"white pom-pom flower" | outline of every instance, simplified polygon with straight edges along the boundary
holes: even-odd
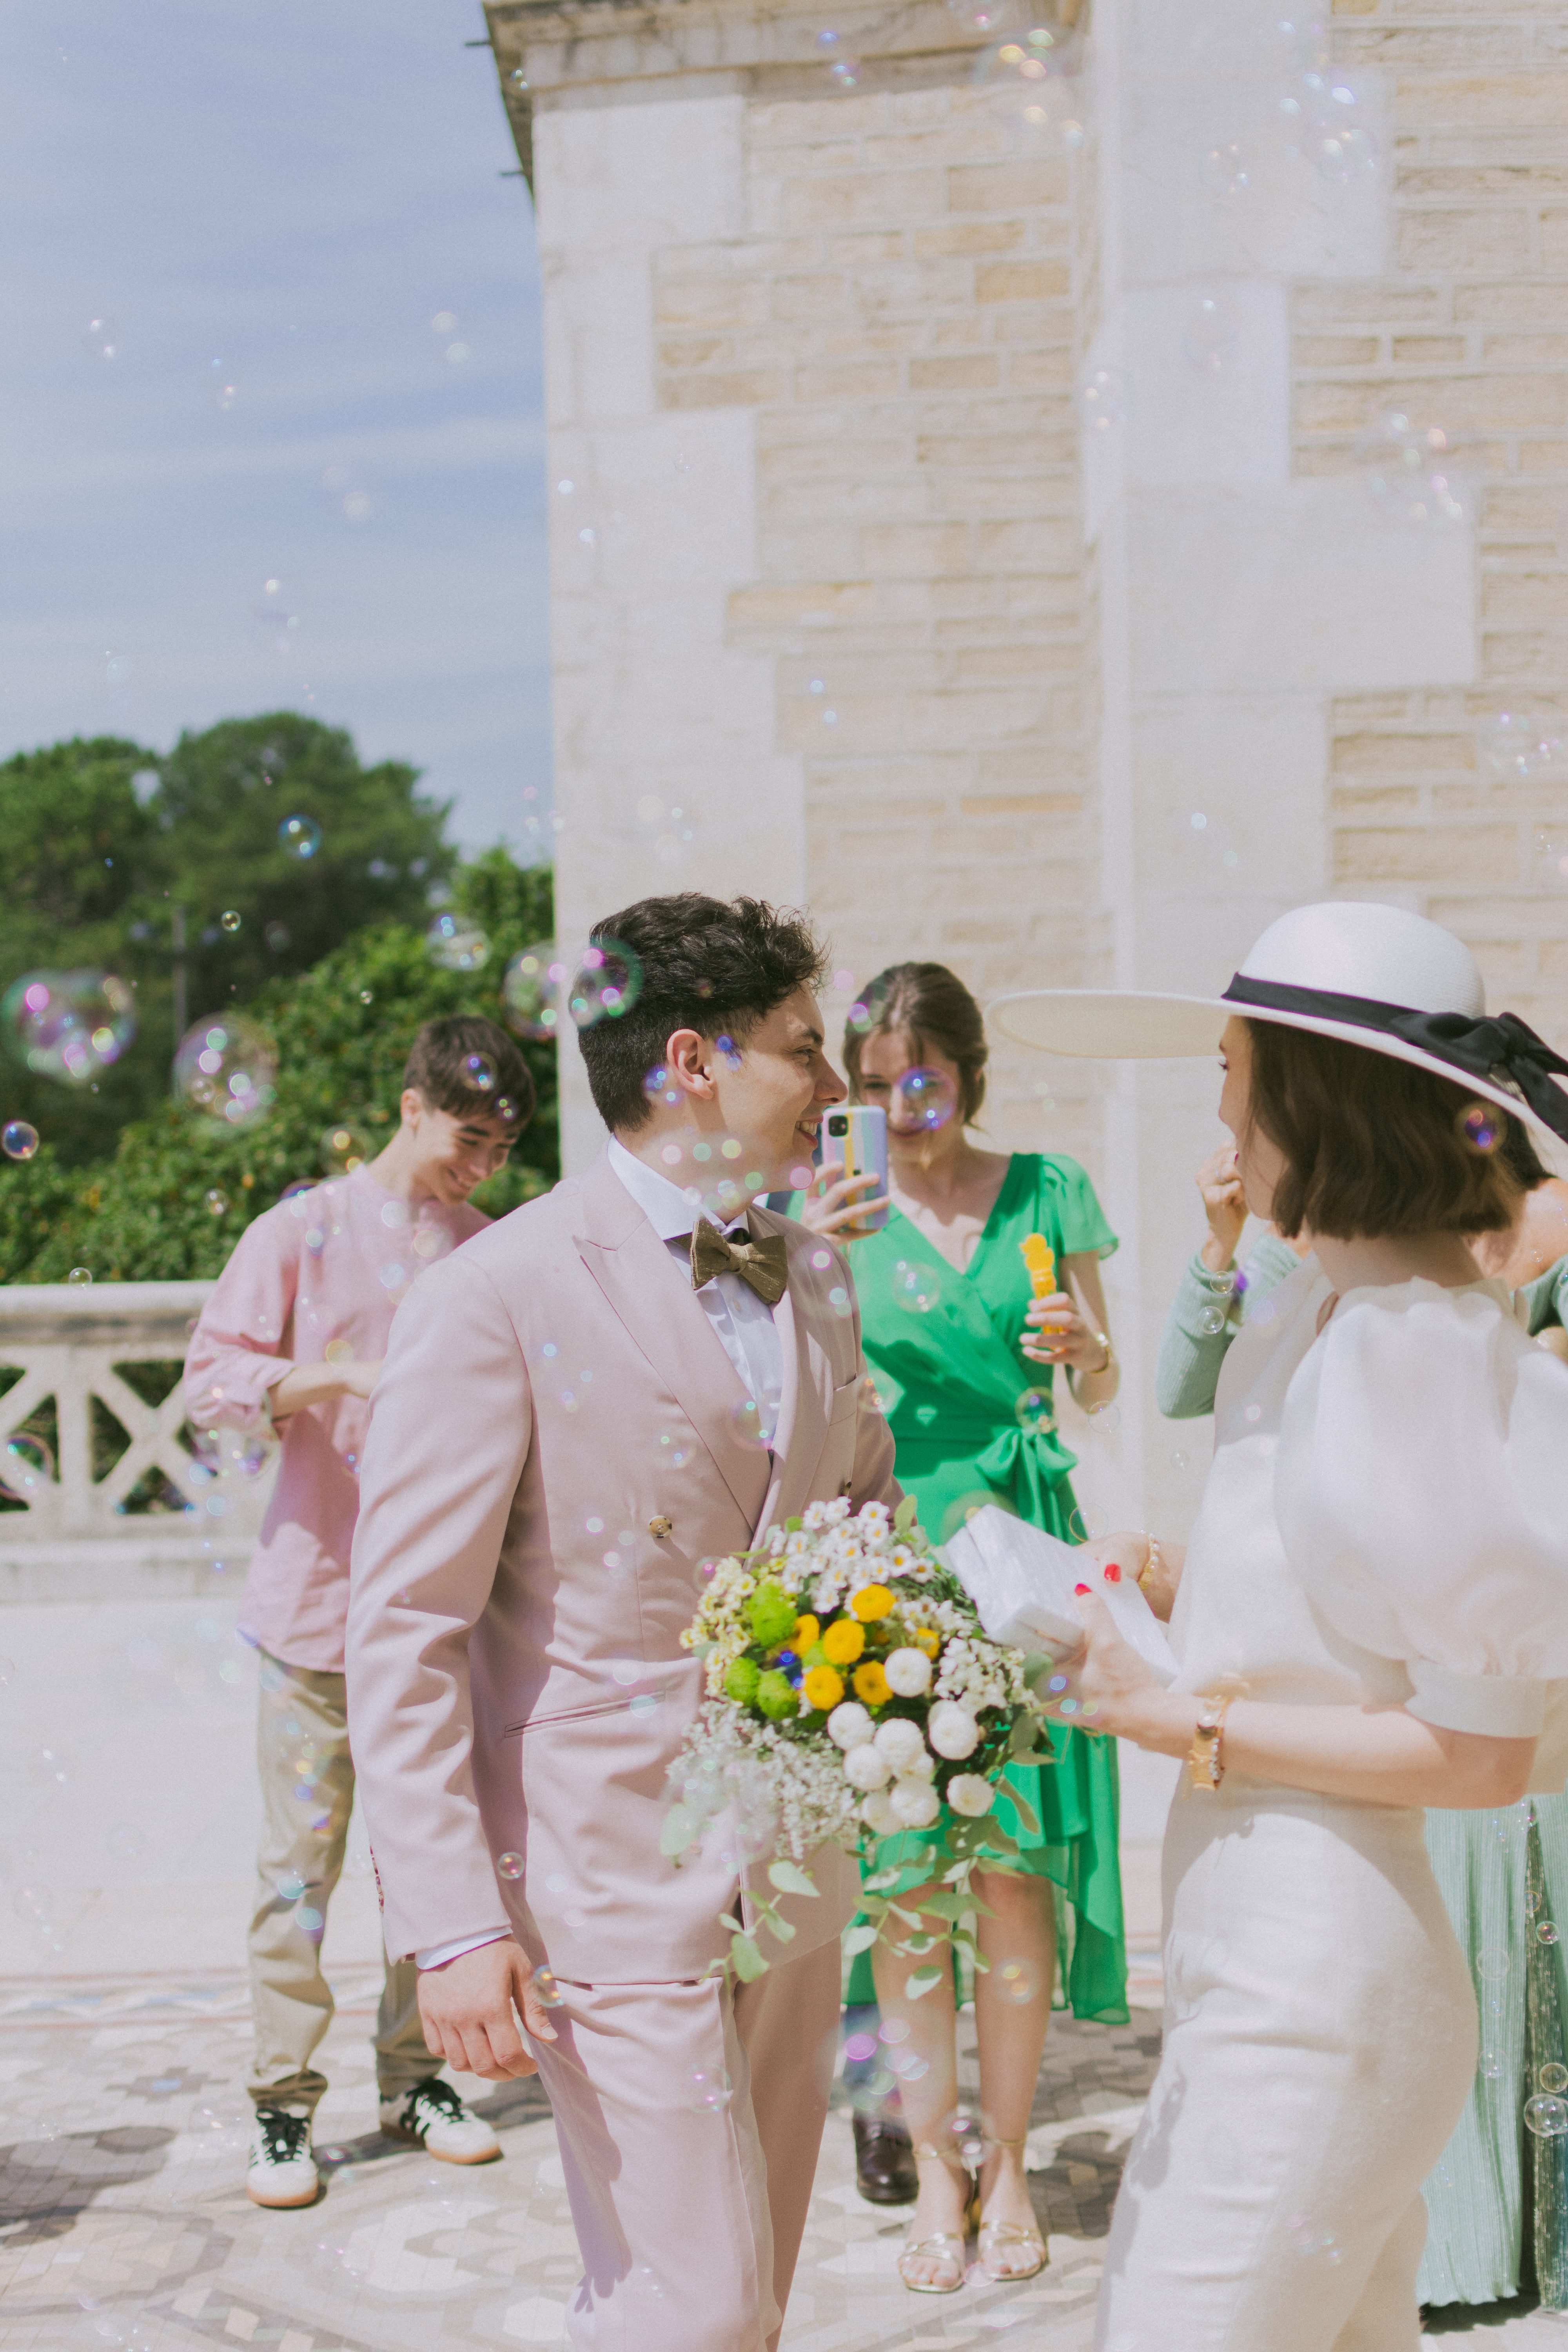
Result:
[[[886,1756],[873,1744],[868,1742],[848,1749],[844,1760],[845,1772],[851,1784],[865,1790],[876,1790],[884,1786],[891,1776],[891,1767]]]
[[[933,1786],[924,1780],[900,1777],[895,1783],[889,1794],[889,1808],[900,1827],[917,1831],[931,1826],[938,1817],[941,1801]],[[961,1776],[971,1780],[975,1776]]]
[[[885,1672],[889,1687],[897,1696],[911,1698],[923,1695],[930,1688],[932,1669],[931,1661],[924,1652],[912,1646],[904,1646],[892,1651],[885,1660]]]
[[[980,1817],[991,1811],[994,1799],[994,1791],[991,1783],[978,1774],[954,1775],[947,1784],[946,1801],[956,1812],[971,1817]]]
[[[893,1810],[889,1793],[887,1790],[879,1790],[868,1794],[859,1808],[859,1817],[879,1838],[895,1834],[904,1826]]]
[[[931,1745],[937,1754],[948,1759],[958,1760],[971,1754],[980,1740],[980,1728],[975,1717],[965,1708],[952,1701],[942,1701],[931,1711],[927,1729]]]
[[[926,1755],[925,1743],[919,1725],[907,1717],[889,1717],[878,1727],[874,1735],[876,1747],[887,1757],[893,1770],[900,1774],[917,1767]]]
[[[829,1738],[837,1746],[847,1751],[871,1740],[874,1726],[868,1711],[857,1701],[846,1701],[835,1708],[829,1715],[826,1727]]]

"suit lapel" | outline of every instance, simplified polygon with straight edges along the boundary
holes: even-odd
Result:
[[[783,1351],[784,1379],[779,1423],[773,1445],[773,1475],[756,1532],[803,1509],[826,1433],[833,1398],[833,1367],[812,1328],[816,1287],[804,1250],[791,1248],[789,1286],[773,1312]],[[757,1204],[749,1213],[754,1233],[779,1232],[791,1239],[789,1221]]]
[[[686,1412],[748,1523],[754,1526],[771,1483],[768,1455],[744,1444],[733,1416],[747,1402],[747,1391],[680,1269],[603,1155],[581,1180],[586,1230],[578,1236],[578,1253],[626,1330]]]

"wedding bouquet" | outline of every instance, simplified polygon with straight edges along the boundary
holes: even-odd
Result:
[[[706,1565],[710,1585],[681,1643],[706,1663],[706,1702],[670,1774],[677,1791],[664,1827],[663,1850],[674,1858],[708,1839],[738,1865],[772,1850],[771,1896],[750,1891],[751,1923],[725,1918],[733,1937],[728,1964],[745,1979],[767,1968],[755,1934],[762,1926],[783,1941],[795,1931],[779,1915],[776,1895],[817,1894],[805,1861],[825,1843],[857,1853],[898,1832],[930,1832],[928,1845],[910,1858],[943,1888],[922,1904],[973,1951],[961,1918],[976,1906],[967,1884],[982,1853],[989,1867],[1005,1866],[1017,1842],[991,1815],[1004,1765],[1036,1751],[1045,1710],[1026,1677],[1045,1662],[988,1639],[964,1587],[930,1548],[908,1497],[895,1517],[875,1501],[855,1515],[844,1499],[816,1503],[749,1552]],[[871,1877],[852,1946],[864,1949],[894,1911],[916,1937],[900,1948],[919,1954],[921,1923],[893,1901],[902,1865]],[[1009,1801],[1033,1824],[1028,1809],[1012,1788]]]

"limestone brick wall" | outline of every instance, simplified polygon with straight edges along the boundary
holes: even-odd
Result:
[[[1077,982],[1099,886],[1090,794],[1094,719],[1085,647],[1084,561],[1075,408],[1077,238],[1069,162],[1018,158],[972,90],[962,85],[750,105],[741,233],[717,244],[686,245],[654,257],[658,400],[677,411],[745,404],[754,414],[757,575],[729,596],[729,642],[773,661],[779,745],[802,763],[809,898],[842,966],[862,981],[885,961],[910,955],[950,961],[983,996],[1010,985]],[[993,1089],[992,1128],[1037,1141],[1039,1069],[1003,1052]]]
[[[1335,887],[1396,897],[1462,932],[1481,958],[1491,992],[1561,1045],[1568,1039],[1568,761],[1549,762],[1528,782],[1499,777],[1487,759],[1489,728],[1500,711],[1531,707],[1568,736],[1568,18],[1542,0],[1489,0],[1486,9],[1439,0],[1336,0],[1336,56],[1351,69],[1374,68],[1387,79],[1391,228],[1387,272],[1358,283],[1298,283],[1292,304],[1295,465],[1303,475],[1337,472],[1352,463],[1353,436],[1372,411],[1399,408],[1455,436],[1459,471],[1474,478],[1479,580],[1473,683],[1463,689],[1338,697],[1331,711],[1331,872]]]

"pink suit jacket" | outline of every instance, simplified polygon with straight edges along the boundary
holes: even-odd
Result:
[[[395,1958],[510,1919],[527,1953],[571,1982],[689,1981],[729,1944],[718,1916],[733,1903],[738,1873],[715,1856],[673,1865],[659,1853],[667,1772],[701,1700],[702,1666],[678,1644],[702,1591],[701,1561],[737,1551],[816,1497],[896,1500],[892,1441],[866,1376],[853,1287],[841,1253],[791,1220],[753,1206],[753,1230],[784,1234],[790,1250],[789,1288],[774,1311],[784,1345],[786,1389],[773,1452],[747,1445],[737,1418],[747,1394],[679,1266],[602,1155],[584,1175],[515,1212],[425,1276],[398,1310],[373,1404],[352,1566],[347,1656],[351,1745],[383,1895],[387,1950]],[[820,1899],[792,1898],[793,1957],[837,1936],[854,1907],[858,1882],[851,1859],[831,1848],[815,1861]]]

